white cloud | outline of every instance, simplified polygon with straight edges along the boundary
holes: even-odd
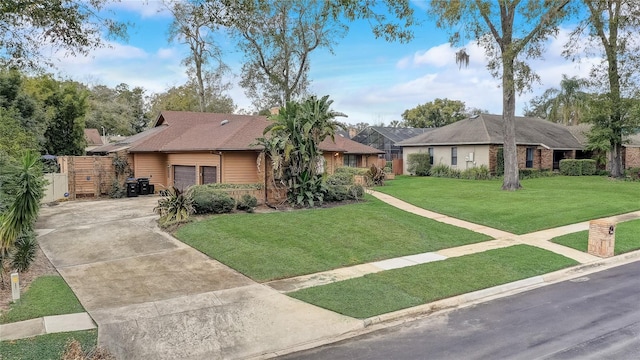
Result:
[[[156,51],[156,56],[161,59],[170,59],[179,58],[180,56],[179,52],[174,48],[161,48]]]
[[[122,10],[137,13],[143,18],[149,18],[159,16],[170,16],[170,12],[166,10],[160,0],[122,0],[122,1],[110,3],[108,8],[115,11]]]

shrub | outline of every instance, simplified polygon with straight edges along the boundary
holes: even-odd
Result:
[[[210,186],[205,185],[193,186],[193,199],[195,211],[199,214],[212,213],[218,214],[232,212],[236,205],[235,200],[227,193]]]
[[[461,172],[460,177],[464,179],[477,180],[486,180],[491,179],[491,175],[489,169],[486,165],[480,165],[480,166],[467,169]]]
[[[596,165],[596,161],[591,159],[564,159],[560,161],[560,174],[568,176],[595,175],[597,170]]]
[[[251,213],[257,205],[258,202],[256,197],[249,194],[245,194],[238,200],[236,208],[239,210],[244,211]]]
[[[554,174],[551,170],[547,169],[536,169],[530,168],[532,169],[520,169],[519,172],[519,178],[522,179],[530,179],[544,177],[549,177],[554,175]]]
[[[561,174],[567,176],[580,176],[582,171],[582,167],[580,163],[579,164],[577,160],[571,159],[562,159],[564,160],[560,160],[559,166]]]
[[[176,223],[184,222],[195,212],[193,201],[192,188],[182,191],[176,187],[172,187],[166,191],[165,195],[158,201],[158,205],[154,208],[154,212],[160,215],[160,224],[163,226],[167,226]]]
[[[408,155],[407,170],[412,174],[419,176],[428,176],[431,167],[430,162],[430,157],[428,153],[414,153]]]
[[[366,175],[369,184],[370,184],[374,186],[380,186],[384,185],[385,174],[383,170],[379,167],[375,165],[371,165],[371,166],[367,172]]]
[[[348,200],[357,200],[361,199],[364,195],[364,187],[361,185],[327,185],[327,192],[325,196],[325,201],[332,202],[336,202]]]
[[[339,174],[346,173],[352,175],[352,176],[357,175],[366,175],[369,169],[365,168],[357,168],[345,166],[343,166],[335,169],[334,174]]]
[[[633,181],[639,181],[640,179],[640,167],[633,167],[625,170],[624,175],[626,180]]]
[[[353,185],[355,181],[354,178],[355,175],[353,173],[345,172],[340,172],[336,171],[335,173],[327,177],[326,184],[327,182],[327,186],[338,185]]]
[[[22,231],[20,236],[15,240],[14,247],[11,251],[10,256],[11,261],[10,264],[12,268],[20,272],[24,272],[27,271],[33,262],[36,256],[36,251],[38,246],[34,232],[32,230]]]
[[[439,177],[448,177],[449,171],[449,166],[443,164],[439,164],[430,168],[429,174],[430,176]]]
[[[580,160],[582,164],[582,173],[583,175],[588,176],[595,175],[597,171],[597,163],[595,160],[591,159],[583,159],[581,160]]]
[[[497,151],[496,158],[496,176],[503,176],[504,174],[504,150],[501,146]]]
[[[116,178],[114,178],[112,184],[109,194],[110,198],[121,198],[125,196],[126,194],[126,187]]]

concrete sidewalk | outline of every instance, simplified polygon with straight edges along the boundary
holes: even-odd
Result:
[[[12,323],[4,324],[0,324],[0,341],[23,339],[35,336],[56,333],[94,329],[97,327],[87,312],[70,314],[63,315],[49,316]]]
[[[582,264],[598,262],[601,258],[574,249],[550,242],[553,238],[580,231],[588,230],[589,222],[583,222],[522,235],[517,235],[451,217],[416,207],[392,196],[371,190],[367,190],[369,194],[390,205],[405,211],[451,225],[492,236],[495,240],[488,241],[435,251],[390,259],[290,278],[271,281],[265,284],[282,293],[287,293],[307,288],[355,278],[382,271],[406,267],[501,248],[507,247],[517,244],[525,244],[545,249],[572,259]],[[640,211],[636,211],[606,218],[616,223],[640,218]]]

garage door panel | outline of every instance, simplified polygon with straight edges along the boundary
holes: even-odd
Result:
[[[176,165],[172,168],[174,168],[174,186],[179,189],[183,190],[190,186],[196,185],[196,170],[195,166],[188,166]]]

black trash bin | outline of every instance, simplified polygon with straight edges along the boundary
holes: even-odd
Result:
[[[138,182],[134,178],[130,178],[125,181],[126,186],[126,193],[127,197],[137,197],[138,195]]]
[[[152,195],[155,194],[155,185],[153,184],[149,184],[148,191],[148,193]]]
[[[138,187],[138,193],[141,195],[148,195],[149,193],[149,178],[139,178],[137,179]]]

